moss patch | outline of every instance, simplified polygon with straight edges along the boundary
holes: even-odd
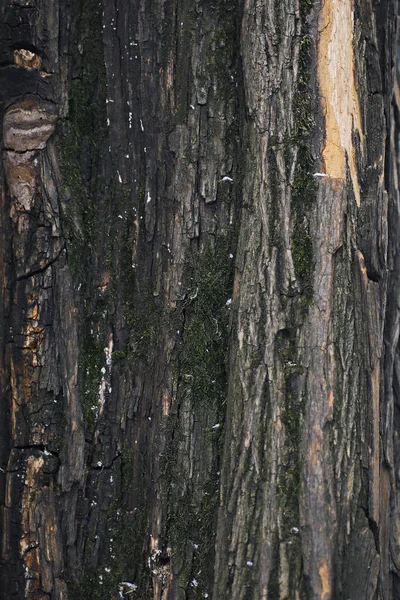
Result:
[[[304,21],[312,5],[311,1],[302,3],[301,12],[303,19],[303,32],[300,39],[299,72],[294,101],[294,118],[295,125],[293,134],[287,142],[289,153],[294,146],[297,151],[296,169],[293,183],[291,208],[292,220],[291,246],[294,266],[301,293],[295,294],[286,307],[290,328],[279,331],[277,339],[278,354],[284,370],[285,400],[282,418],[285,434],[284,462],[280,469],[277,489],[278,503],[281,509],[281,519],[280,537],[274,549],[274,563],[269,585],[271,598],[280,598],[280,580],[283,566],[279,555],[280,549],[285,551],[288,563],[289,597],[295,597],[302,583],[302,557],[300,531],[299,499],[301,490],[302,456],[301,446],[304,409],[304,399],[301,393],[302,386],[303,366],[297,362],[301,353],[298,348],[298,330],[303,324],[313,295],[312,280],[314,268],[313,245],[310,228],[310,216],[316,197],[316,185],[313,176],[313,163],[310,146],[314,124],[312,99],[309,81],[309,73],[311,62],[312,40]],[[305,594],[301,591],[301,598]]]
[[[305,315],[312,297],[312,275],[314,268],[312,241],[310,230],[309,215],[315,202],[316,188],[313,172],[313,162],[310,149],[310,140],[314,124],[311,92],[309,83],[312,46],[312,39],[305,24],[305,19],[313,4],[312,0],[302,0],[301,5],[301,12],[303,19],[303,32],[300,39],[299,72],[294,103],[295,127],[292,143],[297,145],[297,165],[292,192],[292,253],[296,274],[302,287],[302,293],[293,300],[288,316],[292,328],[283,330],[278,334],[277,343],[278,353],[284,369],[285,387],[285,404],[282,419],[285,430],[285,463],[281,471],[278,486],[278,493],[282,510],[282,521],[281,528],[283,540],[290,540],[288,556],[290,566],[290,584],[293,588],[290,592],[294,594],[294,587],[300,579],[301,565],[300,541],[295,528],[299,528],[299,501],[302,469],[301,454],[302,427],[304,410],[304,400],[300,394],[303,368],[298,362],[299,352],[297,346],[297,328],[303,324]]]
[[[188,291],[183,310],[184,320],[183,346],[180,359],[180,380],[178,393],[180,397],[189,397],[197,405],[219,406],[225,401],[227,380],[226,369],[227,330],[229,311],[227,304],[232,286],[232,261],[229,257],[229,246],[225,240],[214,249],[210,247],[206,248],[198,258],[192,258],[188,261],[185,279]]]
[[[203,597],[204,593],[211,595],[215,557],[215,538],[217,523],[219,492],[219,479],[215,472],[214,477],[208,477],[205,482],[201,482],[201,500],[199,504],[194,501],[192,493],[188,491],[180,498],[171,498],[171,509],[168,514],[167,531],[168,539],[174,552],[173,560],[174,566],[178,573],[180,586],[186,590],[186,595],[188,599]],[[193,581],[197,581],[197,585],[193,585]]]
[[[310,149],[310,138],[314,124],[312,100],[309,84],[309,70],[311,62],[312,38],[306,30],[300,37],[299,73],[294,103],[295,127],[293,140],[297,147],[297,163],[292,192],[292,218],[293,222],[292,237],[292,251],[294,266],[296,274],[303,286],[304,291],[311,297],[311,277],[314,267],[312,241],[310,233],[309,216],[316,194],[316,185],[313,176],[313,161]],[[310,7],[312,3],[307,3]]]
[[[285,430],[285,452],[284,461],[280,471],[277,489],[279,506],[281,507],[281,520],[280,539],[275,552],[274,570],[271,575],[272,580],[270,584],[276,588],[280,582],[276,570],[279,563],[279,544],[286,542],[286,550],[289,567],[289,577],[290,597],[294,597],[301,578],[302,563],[301,556],[301,541],[299,535],[300,525],[299,502],[302,469],[301,448],[304,407],[304,400],[298,391],[301,387],[300,380],[303,374],[303,367],[297,363],[298,355],[296,336],[296,330],[282,330],[277,337],[278,353],[284,367],[285,387],[285,402],[282,420]],[[278,598],[279,594],[275,596],[270,591],[272,598]]]
[[[272,558],[272,568],[270,574],[268,585],[268,596],[273,600],[279,600],[280,596],[280,563],[279,544],[279,540],[277,536],[276,536],[273,547]]]
[[[104,600],[117,593],[119,584],[123,581],[137,584],[138,588],[134,597],[140,600],[151,598],[151,579],[146,565],[141,565],[142,553],[142,544],[137,541],[145,539],[145,519],[146,509],[144,499],[141,499],[137,506],[130,510],[125,500],[129,493],[132,479],[134,453],[126,447],[114,465],[113,474],[115,478],[113,500],[111,500],[107,512],[104,533],[103,553],[99,560],[101,564],[97,567],[91,566],[92,553],[87,551],[82,584],[78,589],[72,590],[73,598],[89,598],[93,600]],[[95,541],[88,538],[89,545]],[[141,573],[139,586],[139,574]]]
[[[96,208],[98,192],[105,187],[100,175],[101,148],[107,136],[106,125],[106,96],[104,54],[102,36],[102,6],[95,0],[88,0],[82,4],[75,2],[73,6],[74,24],[77,30],[77,35],[82,37],[82,55],[80,69],[80,75],[71,81],[69,92],[69,105],[68,118],[61,126],[58,138],[58,146],[65,199],[63,203],[62,222],[67,245],[69,264],[74,273],[85,274],[84,281],[90,271],[86,270],[90,262],[90,251],[98,227],[96,223]]]
[[[233,262],[229,255],[229,244],[227,238],[220,238],[215,247],[206,247],[202,253],[190,257],[187,262],[184,283],[188,291],[182,310],[183,343],[177,366],[178,391],[174,409],[168,420],[166,459],[163,468],[168,497],[165,504],[168,508],[166,537],[172,548],[174,570],[188,599],[202,597],[206,593],[211,594],[215,558],[214,551],[219,495],[219,475],[221,432],[223,427],[227,386],[227,356],[229,309],[230,303],[226,304],[232,289]],[[181,416],[190,412],[200,431],[192,435],[207,448],[204,453],[211,458],[208,468],[195,467],[198,475],[194,481],[186,480],[183,474],[188,467],[180,461],[186,461],[185,419]],[[220,425],[213,429],[214,424]]]
[[[81,351],[81,369],[80,378],[82,389],[83,404],[85,421],[89,432],[92,432],[96,422],[99,402],[99,389],[101,377],[101,371],[104,361],[104,355],[103,344],[88,332],[84,337],[84,342]]]
[[[310,12],[313,6],[314,2],[314,0],[300,0],[300,5],[301,17],[306,18]]]

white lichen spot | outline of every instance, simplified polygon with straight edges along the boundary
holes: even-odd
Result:
[[[124,581],[119,583],[119,587],[120,595],[122,592],[122,597],[126,596],[131,597],[131,594],[137,589],[137,585],[133,583]]]
[[[101,378],[99,387],[98,398],[99,409],[98,414],[100,416],[102,415],[104,408],[106,391],[111,392],[111,373],[112,363],[113,341],[113,336],[111,332],[109,335],[108,345],[104,348],[105,362],[101,369]]]
[[[292,526],[291,532],[295,534],[298,534],[299,532],[300,531],[298,527],[294,526],[293,528]]]

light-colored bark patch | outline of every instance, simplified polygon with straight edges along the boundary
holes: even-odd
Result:
[[[172,406],[173,402],[173,396],[172,398],[168,391],[169,390],[165,390],[163,394],[162,400],[163,412],[163,416],[169,416],[170,410]]]
[[[16,49],[13,54],[14,56],[14,62],[16,66],[22,67],[28,70],[39,69],[41,65],[41,58],[37,54],[26,49]]]
[[[365,264],[365,260],[363,255],[358,249],[356,253],[356,254],[360,269],[362,281],[365,289],[367,290],[369,281],[368,279],[367,270]]]
[[[330,574],[328,565],[326,560],[321,562],[319,566],[319,570],[318,570],[321,581],[321,600],[327,600],[331,597],[331,593]]]
[[[347,160],[357,205],[360,206],[360,192],[356,162],[356,151],[353,141],[353,133],[357,131],[363,143],[362,122],[354,69],[353,34],[354,23],[353,6],[353,0],[326,0],[321,11],[320,20],[320,35],[318,47],[318,75],[321,94],[321,99],[326,121],[325,125],[326,131],[325,146],[322,153],[324,164],[324,171],[332,178],[346,179]]]
[[[8,108],[4,117],[3,126],[4,147],[9,150],[13,150],[19,152],[24,152],[30,150],[36,150],[45,148],[48,140],[55,128],[55,123],[57,119],[56,109],[48,102],[39,102],[35,99],[27,99],[14,104]]]
[[[315,429],[314,429],[313,433],[315,436],[311,444],[310,449],[310,453],[311,463],[314,469],[316,468],[319,462],[319,459],[321,447],[321,442],[320,440],[321,432],[319,428]]]
[[[18,219],[18,213],[22,211],[28,212],[32,209],[36,187],[37,169],[37,154],[35,151],[20,153],[10,151],[4,153],[4,162],[7,182],[10,194],[14,202],[11,209],[11,217],[15,223]]]

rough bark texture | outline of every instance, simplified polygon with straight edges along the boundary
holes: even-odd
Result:
[[[396,0],[179,0],[0,0],[1,199],[0,406],[1,599],[58,600],[136,598],[150,600],[219,599],[246,600],[388,600],[400,597],[400,348],[400,215],[397,150],[400,122],[400,94],[396,83],[397,7]]]

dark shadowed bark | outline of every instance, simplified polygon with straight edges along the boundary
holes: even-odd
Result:
[[[1,201],[0,220],[0,387],[1,599],[59,600],[136,598],[146,600],[340,600],[390,600],[400,597],[400,351],[400,214],[397,153],[400,123],[400,94],[396,83],[397,7],[396,0],[84,0],[0,0]]]

